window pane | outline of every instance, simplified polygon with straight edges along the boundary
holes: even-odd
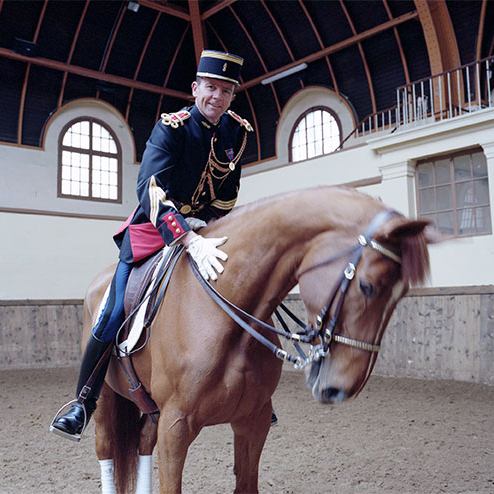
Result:
[[[433,163],[426,163],[418,166],[418,184],[420,188],[427,186],[433,185]]]
[[[110,189],[110,194],[109,198],[115,200],[119,199],[118,198],[118,188],[115,186],[111,186]]]
[[[70,173],[71,167],[69,166],[62,166],[62,177],[63,181],[64,179],[66,180],[70,179]]]
[[[475,205],[489,205],[489,195],[488,182],[487,178],[480,180],[474,182],[475,198]]]
[[[456,191],[457,207],[460,208],[468,207],[473,205],[473,187],[471,182],[456,184]]]
[[[473,177],[478,178],[483,177],[487,177],[487,165],[486,158],[483,152],[480,152],[472,154],[472,159]]]
[[[419,192],[420,210],[420,214],[435,211],[434,190],[432,189],[425,189],[420,191]]]
[[[452,201],[451,186],[440,186],[442,187],[437,187],[436,191],[437,197],[437,211],[452,209],[453,205]]]
[[[436,184],[438,185],[450,183],[450,159],[442,159],[444,160],[439,160],[435,162],[436,180]]]
[[[447,233],[454,233],[455,229],[454,228],[454,216],[453,212],[449,212],[445,213],[437,213],[437,225],[440,231]]]
[[[470,160],[470,155],[463,155],[454,157],[455,182],[471,179]]]
[[[492,229],[491,216],[490,207],[481,207],[476,209],[477,233],[483,233],[488,234],[492,233]]]
[[[70,194],[70,181],[68,180],[62,180],[62,185],[61,189],[63,194]]]
[[[457,216],[459,235],[467,235],[475,233],[475,210],[471,208],[458,211]]]

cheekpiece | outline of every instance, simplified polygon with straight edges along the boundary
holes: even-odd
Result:
[[[240,56],[222,52],[210,50],[204,50],[201,55],[197,72],[197,76],[223,80],[239,85],[240,72],[244,60]]]

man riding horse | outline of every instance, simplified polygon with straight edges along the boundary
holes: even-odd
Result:
[[[223,267],[219,260],[227,261],[227,254],[218,248],[227,238],[206,238],[193,231],[210,220],[228,214],[234,206],[237,199],[241,171],[239,162],[246,145],[247,133],[253,130],[249,122],[228,110],[235,96],[243,60],[239,56],[216,51],[207,50],[202,52],[195,80],[192,84],[192,92],[196,103],[175,113],[163,114],[155,126],[147,143],[140,167],[137,184],[138,206],[115,235],[114,239],[120,250],[119,260],[105,305],[88,341],[82,361],[76,392],[76,400],[67,412],[55,418],[49,430],[70,439],[78,441],[93,412],[104,381],[108,363],[108,350],[124,320],[124,294],[130,272],[134,264],[150,256],[165,246],[182,244],[196,262],[203,277],[216,280]]]

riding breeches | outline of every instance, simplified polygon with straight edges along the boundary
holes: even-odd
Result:
[[[112,280],[108,297],[104,308],[93,330],[93,335],[99,340],[103,342],[109,342],[114,339],[118,330],[124,321],[125,316],[124,305],[124,296],[127,283],[133,265],[119,260],[114,276]]]

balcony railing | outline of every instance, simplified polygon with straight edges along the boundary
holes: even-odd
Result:
[[[494,107],[493,89],[494,85],[494,56],[486,58],[400,87],[396,89],[397,104],[393,107],[370,115],[360,122],[353,132],[344,139],[338,149],[342,148],[347,141],[352,137],[358,138],[379,132],[392,132],[402,130],[475,112],[485,108]]]

